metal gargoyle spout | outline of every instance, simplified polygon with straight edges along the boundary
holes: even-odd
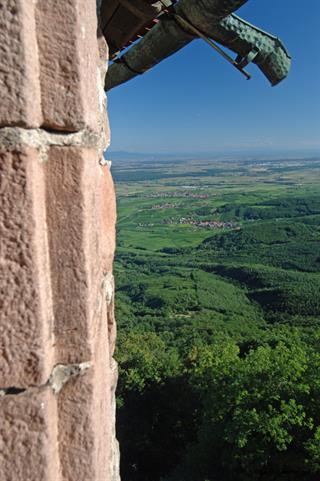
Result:
[[[288,75],[291,63],[291,58],[281,41],[276,37],[266,32],[238,17],[233,12],[247,2],[247,0],[181,0],[173,5],[170,0],[160,0],[162,8],[158,9],[158,18],[143,31],[142,35],[136,35],[142,39],[134,44],[121,56],[117,56],[108,71],[105,84],[105,90],[109,90],[145,72],[195,39],[202,38],[248,78],[251,76],[244,69],[248,63],[252,62],[257,65],[272,85],[276,85]],[[235,60],[228,55],[216,42],[237,54]],[[112,40],[105,34],[108,41]],[[150,0],[147,6],[150,10]],[[159,1],[152,5],[158,5]]]

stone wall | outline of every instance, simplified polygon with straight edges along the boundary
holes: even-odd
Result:
[[[103,88],[108,48],[97,31],[96,2],[91,0],[0,0],[0,227],[1,231],[0,322],[0,461],[1,481],[112,481],[118,480],[118,451],[114,430],[115,415],[114,394],[117,376],[116,363],[112,360],[115,338],[112,265],[115,241],[115,200],[113,184],[108,165],[103,160],[103,150],[108,146],[109,136]]]

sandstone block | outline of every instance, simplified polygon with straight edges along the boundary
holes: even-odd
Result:
[[[39,70],[37,52],[37,44],[34,13],[34,2],[26,2],[15,0],[0,0],[0,90],[1,94],[0,111],[0,126],[8,126],[15,125],[29,127],[38,127],[41,123],[40,86],[39,79]]]
[[[99,164],[99,156],[95,150],[72,147],[51,147],[45,168],[47,209],[47,219],[49,234],[49,242],[54,313],[54,324],[57,358],[61,363],[76,363],[90,360],[94,351],[94,343],[103,326],[107,329],[106,301],[103,282],[105,273],[111,269],[114,250],[115,236],[114,192],[111,178],[109,173],[104,174],[103,169]]]
[[[0,388],[13,386],[20,387],[44,384],[48,379],[52,366],[53,326],[47,241],[45,204],[43,171],[36,150],[27,147],[13,150],[0,151],[0,234],[1,238],[0,251],[0,264],[1,268],[0,283]]]
[[[114,393],[116,381],[116,373],[109,363],[112,347],[110,343],[110,319],[112,319],[113,345],[115,328],[113,313],[114,285],[111,273],[115,242],[115,197],[112,179],[108,167],[99,165],[99,155],[94,150],[71,147],[54,147],[50,149],[46,172],[48,218],[52,267],[53,293],[55,313],[56,353],[59,362],[78,362],[90,360],[92,366],[85,375],[70,380],[58,395],[58,409],[59,453],[63,481],[118,481],[119,459],[114,427],[115,421],[115,408]]]
[[[38,0],[37,5],[37,13],[36,17],[40,68],[41,90],[41,96],[44,127],[71,132],[86,128],[97,131],[98,127],[98,116],[99,104],[97,83],[100,82],[100,72],[98,66],[99,58],[96,34],[97,27],[96,10],[96,2],[92,0]]]
[[[0,459],[1,481],[56,481],[59,477],[59,467],[56,418],[56,401],[49,387],[42,390],[35,389],[16,395],[7,395],[0,397],[1,422],[0,427]]]
[[[106,272],[111,272],[112,268],[115,248],[116,236],[115,228],[116,222],[116,199],[113,181],[109,167],[106,165],[100,167],[101,171],[102,192],[101,193],[101,217],[102,215],[100,237],[101,235],[101,243],[104,247],[104,260]]]
[[[95,341],[95,351],[91,369],[83,376],[72,379],[66,384],[58,395],[59,429],[59,449],[63,481],[110,481],[109,473],[111,461],[110,457],[112,442],[112,425],[113,419],[110,385],[110,370],[108,362],[107,335],[104,325]]]

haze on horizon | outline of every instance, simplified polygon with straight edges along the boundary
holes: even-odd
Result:
[[[108,99],[111,128],[111,151],[122,151],[146,153],[187,153],[232,152],[263,153],[291,152],[313,154],[320,150],[320,98],[319,94],[320,72],[318,25],[320,17],[320,1],[309,0],[307,9],[297,0],[262,0],[258,1],[250,0],[237,13],[247,20],[263,29],[280,37],[292,57],[292,67],[288,78],[275,88],[271,87],[255,65],[250,65],[246,68],[252,73],[252,79],[247,81],[234,69],[208,47],[204,42],[197,40],[147,73],[109,92]]]

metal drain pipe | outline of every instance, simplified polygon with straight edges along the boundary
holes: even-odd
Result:
[[[232,13],[236,9],[243,5],[248,0],[182,0],[166,14],[161,16],[158,23],[136,44],[110,66],[106,78],[105,89],[109,90],[145,72],[195,39],[200,37],[194,33],[198,30],[205,36],[218,42],[238,55],[236,62],[240,70],[251,61],[257,65],[272,85],[276,85],[288,75],[291,63],[291,58],[284,46],[278,38],[254,26]],[[179,17],[186,21],[179,21]]]

